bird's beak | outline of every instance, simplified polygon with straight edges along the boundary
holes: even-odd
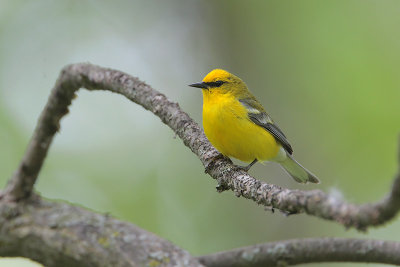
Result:
[[[188,85],[191,87],[194,87],[203,89],[207,89],[208,87],[208,85],[206,83],[202,82],[200,83],[196,83]]]

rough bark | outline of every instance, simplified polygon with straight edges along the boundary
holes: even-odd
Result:
[[[155,114],[179,136],[183,141],[199,158],[210,176],[218,181],[218,191],[233,190],[236,196],[242,196],[259,204],[277,209],[289,214],[304,213],[340,223],[346,226],[364,230],[369,226],[381,225],[394,217],[400,208],[400,170],[396,177],[390,192],[383,200],[372,204],[355,205],[338,199],[319,190],[307,191],[286,189],[257,180],[222,156],[211,146],[200,127],[175,103],[169,100],[165,96],[139,80],[122,72],[88,64],[76,64],[65,67],[62,71],[43,111],[23,159],[4,191],[0,193],[0,256],[19,256],[28,257],[49,266],[201,266],[199,262],[183,250],[162,239],[135,226],[67,204],[51,202],[42,199],[33,192],[34,186],[54,135],[60,128],[60,119],[68,113],[68,108],[79,88],[85,88],[89,90],[106,90],[121,94]],[[329,261],[336,260],[377,262],[399,264],[399,258],[392,253],[399,249],[399,243],[368,240],[350,240],[347,246],[348,250],[341,250],[340,245],[346,247],[345,240],[334,239],[302,240],[274,243],[201,257],[201,261],[213,266],[218,261],[224,264],[231,258],[249,255],[258,249],[265,253],[259,253],[251,266],[257,266],[263,262],[296,264],[302,262]],[[297,260],[287,255],[304,255]],[[271,249],[280,252],[277,254],[270,253]],[[317,249],[321,252],[317,255],[312,252]],[[280,255],[281,246],[285,248]]]
[[[0,255],[9,257],[18,256],[26,257],[41,263],[46,266],[62,267],[113,266],[117,267],[134,266],[194,266],[198,267],[203,266],[187,252],[167,241],[153,234],[128,223],[117,220],[106,214],[97,214],[79,207],[63,203],[49,202],[33,194],[31,197],[19,203],[0,201]]]
[[[376,263],[383,263],[396,265],[400,265],[400,243],[396,242],[375,240],[350,239],[336,238],[322,238],[320,239],[303,239],[274,242],[241,248],[230,251],[222,252],[210,255],[199,257],[199,261],[208,267],[247,267],[282,266],[322,262],[353,262]]]

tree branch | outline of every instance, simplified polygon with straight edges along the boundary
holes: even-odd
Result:
[[[325,262],[353,262],[376,263],[383,263],[396,265],[400,265],[400,243],[396,242],[373,240],[330,238],[322,238],[320,239],[307,239],[291,240],[268,243],[236,249],[198,257],[199,261],[208,267],[240,267],[283,266],[308,263]]]
[[[106,267],[113,266],[117,267],[134,266],[188,266],[199,267],[203,266],[187,252],[167,241],[134,225],[114,219],[107,215],[97,214],[82,208],[62,203],[48,202],[33,194],[27,201],[14,202],[0,201],[0,256],[20,256],[29,258],[41,263],[46,266],[62,267],[77,266],[75,267],[102,266]]]
[[[180,108],[178,104],[168,100],[165,96],[139,80],[122,72],[88,64],[76,64],[67,66],[63,69],[50,96],[47,104],[41,115],[33,136],[23,160],[7,186],[4,197],[9,200],[17,200],[29,197],[53,137],[59,129],[61,118],[68,113],[68,108],[77,90],[82,87],[91,90],[106,90],[121,94],[155,114],[177,134],[183,141],[200,159],[210,176],[217,180],[219,192],[229,189],[235,192],[236,196],[242,196],[259,204],[283,211],[290,214],[304,213],[340,223],[347,227],[354,227],[360,230],[364,230],[369,226],[378,226],[393,218],[398,212],[400,208],[400,170],[395,179],[390,192],[383,200],[372,204],[355,205],[338,199],[319,190],[306,191],[286,189],[260,181],[234,166],[231,161],[220,156],[208,141],[200,127],[184,112]]]

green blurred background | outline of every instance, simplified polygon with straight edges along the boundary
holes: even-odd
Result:
[[[202,92],[186,85],[199,81],[213,68],[224,68],[242,78],[285,132],[294,147],[296,158],[321,178],[323,184],[303,186],[296,183],[275,164],[257,165],[249,172],[259,179],[290,188],[312,189],[319,188],[355,203],[372,202],[380,199],[387,193],[396,169],[396,152],[398,135],[400,131],[400,30],[400,1],[318,1],[93,1],[0,1],[0,182],[3,187],[21,159],[38,117],[61,68],[69,63],[88,62],[121,70],[138,77],[179,103],[197,122],[201,123]],[[61,133],[56,136],[36,187],[44,197],[63,200],[131,222],[169,240],[196,255],[215,252],[258,243],[285,239],[328,236],[370,238],[400,241],[400,222],[396,220],[365,234],[313,217],[302,215],[286,217],[277,212],[273,214],[250,201],[235,197],[232,192],[216,193],[216,182],[206,175],[200,162],[161,121],[149,112],[118,95],[105,92],[89,92],[82,90],[72,105],[71,112],[62,122]],[[26,260],[2,259],[0,266],[38,266]],[[323,266],[357,266],[353,264],[323,264]]]

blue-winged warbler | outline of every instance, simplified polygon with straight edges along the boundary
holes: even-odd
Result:
[[[298,163],[292,156],[293,150],[285,135],[267,113],[263,107],[251,93],[245,83],[238,77],[224,70],[219,69],[215,69],[205,76],[202,82],[189,85],[202,89],[203,97],[203,125],[206,136],[214,147],[225,156],[235,158],[245,162],[251,162],[248,166],[244,168],[247,172],[256,161],[273,161],[279,163],[297,182],[304,183],[319,183],[318,178]]]

